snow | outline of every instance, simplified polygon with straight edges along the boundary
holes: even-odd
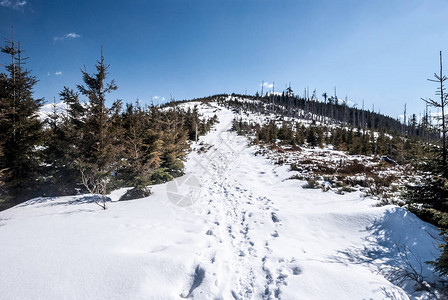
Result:
[[[304,181],[290,180],[289,166],[280,166],[254,153],[259,149],[247,146],[247,139],[229,131],[234,113],[213,104],[199,105],[200,112],[206,117],[217,114],[220,122],[210,133],[200,139],[186,160],[186,175],[166,184],[153,186],[150,197],[129,201],[117,201],[126,189],[113,192],[107,210],[102,210],[85,195],[34,199],[0,213],[0,299],[179,299],[187,297],[198,299],[380,299],[391,297],[398,299],[431,299],[427,293],[414,292],[412,284],[403,288],[394,285],[385,278],[388,266],[404,266],[396,245],[404,245],[423,261],[433,260],[438,254],[427,231],[434,234],[435,229],[402,208],[393,205],[377,207],[375,200],[363,197],[360,192],[338,195],[332,192],[302,188]],[[433,280],[430,268],[424,264],[424,277]],[[205,145],[206,151],[197,151]]]
[[[57,103],[48,103],[42,106],[39,111],[38,115],[41,120],[44,120],[50,116],[55,110],[58,115],[65,113],[65,112],[67,108],[66,104],[63,102],[59,102]]]

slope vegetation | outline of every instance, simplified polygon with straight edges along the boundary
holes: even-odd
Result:
[[[0,213],[0,286],[2,299],[177,299],[185,298],[212,299],[431,299],[436,295],[425,291],[416,291],[412,281],[404,280],[399,287],[388,280],[413,266],[429,282],[433,272],[422,262],[434,259],[438,253],[428,232],[434,234],[435,229],[402,208],[393,205],[377,207],[375,201],[356,192],[343,195],[302,188],[304,181],[286,180],[292,176],[289,167],[276,164],[262,156],[256,155],[257,148],[248,146],[247,139],[230,131],[235,113],[214,103],[200,105],[201,114],[208,115],[218,114],[219,122],[210,133],[200,139],[186,161],[186,174],[169,183],[153,186],[151,196],[133,201],[116,201],[109,203],[107,210],[101,210],[85,195],[34,199]],[[120,189],[109,196],[115,201],[124,191]]]

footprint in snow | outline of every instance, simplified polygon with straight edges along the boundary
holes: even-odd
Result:
[[[191,297],[193,292],[196,288],[200,286],[205,276],[205,269],[204,269],[198,265],[197,265],[195,270],[195,274],[193,276],[193,283],[192,283],[188,293],[187,295],[181,294],[180,297],[185,298],[189,298]]]
[[[240,299],[235,291],[232,290],[231,293],[233,297],[235,300],[239,300]]]
[[[294,258],[293,259],[292,258],[288,264],[287,262],[287,266],[291,271],[293,275],[300,275],[302,273],[302,269],[299,265]]]
[[[294,266],[296,267],[292,267],[291,270],[293,274],[294,275],[298,275],[302,273],[302,269],[298,266]]]
[[[274,223],[276,223],[280,222],[280,221],[276,214],[274,213],[276,212],[272,212],[271,214],[271,218]]]

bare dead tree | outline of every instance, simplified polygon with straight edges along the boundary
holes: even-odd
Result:
[[[446,131],[445,114],[445,107],[448,101],[447,93],[446,95],[445,90],[444,83],[448,78],[443,75],[442,58],[442,51],[440,51],[440,74],[434,73],[434,79],[427,79],[430,81],[438,83],[440,85],[436,91],[436,95],[440,96],[440,100],[438,101],[429,98],[427,99],[421,99],[429,105],[441,109],[441,118],[440,116],[441,124],[442,146],[442,164],[443,168],[446,168],[447,162],[446,134],[447,130]]]
[[[84,168],[81,168],[80,173],[81,171],[81,176],[82,182],[85,188],[93,195],[95,204],[99,205],[104,210],[107,208],[106,203],[106,199],[105,195],[107,190],[107,185],[108,181],[107,178],[101,178],[88,171]]]
[[[322,95],[324,98],[324,122],[322,123],[327,124],[326,120],[328,116],[327,115],[327,94],[325,91]]]
[[[398,253],[395,266],[388,266],[379,270],[385,273],[385,278],[394,284],[402,287],[407,283],[405,282],[411,281],[415,283],[417,291],[425,291],[429,293],[435,298],[432,299],[440,299],[435,293],[433,289],[426,281],[423,275],[423,263],[419,256],[418,256],[408,247],[401,243],[396,244]]]

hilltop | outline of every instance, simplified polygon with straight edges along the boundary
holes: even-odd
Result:
[[[423,263],[438,256],[432,236],[438,234],[435,227],[422,221],[404,208],[391,204],[379,206],[381,199],[368,194],[361,186],[352,185],[353,190],[342,190],[310,166],[325,164],[336,169],[342,158],[345,165],[354,160],[366,166],[378,163],[379,157],[354,156],[326,145],[323,149],[307,144],[303,146],[254,144],[254,136],[248,131],[239,136],[235,130],[235,120],[254,121],[257,115],[243,112],[229,105],[231,97],[174,104],[179,109],[196,109],[202,118],[209,119],[216,115],[217,121],[208,133],[190,144],[191,150],[186,157],[184,175],[167,182],[150,186],[151,195],[129,201],[118,201],[128,188],[117,189],[108,195],[107,209],[103,210],[93,203],[93,196],[88,194],[59,197],[36,198],[0,212],[1,275],[3,279],[0,284],[2,299],[45,299],[54,298],[97,299],[178,299],[185,298],[208,299],[431,299],[442,297],[432,285],[437,279],[430,265]],[[259,114],[260,122],[269,123],[269,114]],[[303,163],[303,157],[314,158],[314,163]],[[401,166],[390,166],[397,175]],[[413,281],[413,275],[422,276]]]

